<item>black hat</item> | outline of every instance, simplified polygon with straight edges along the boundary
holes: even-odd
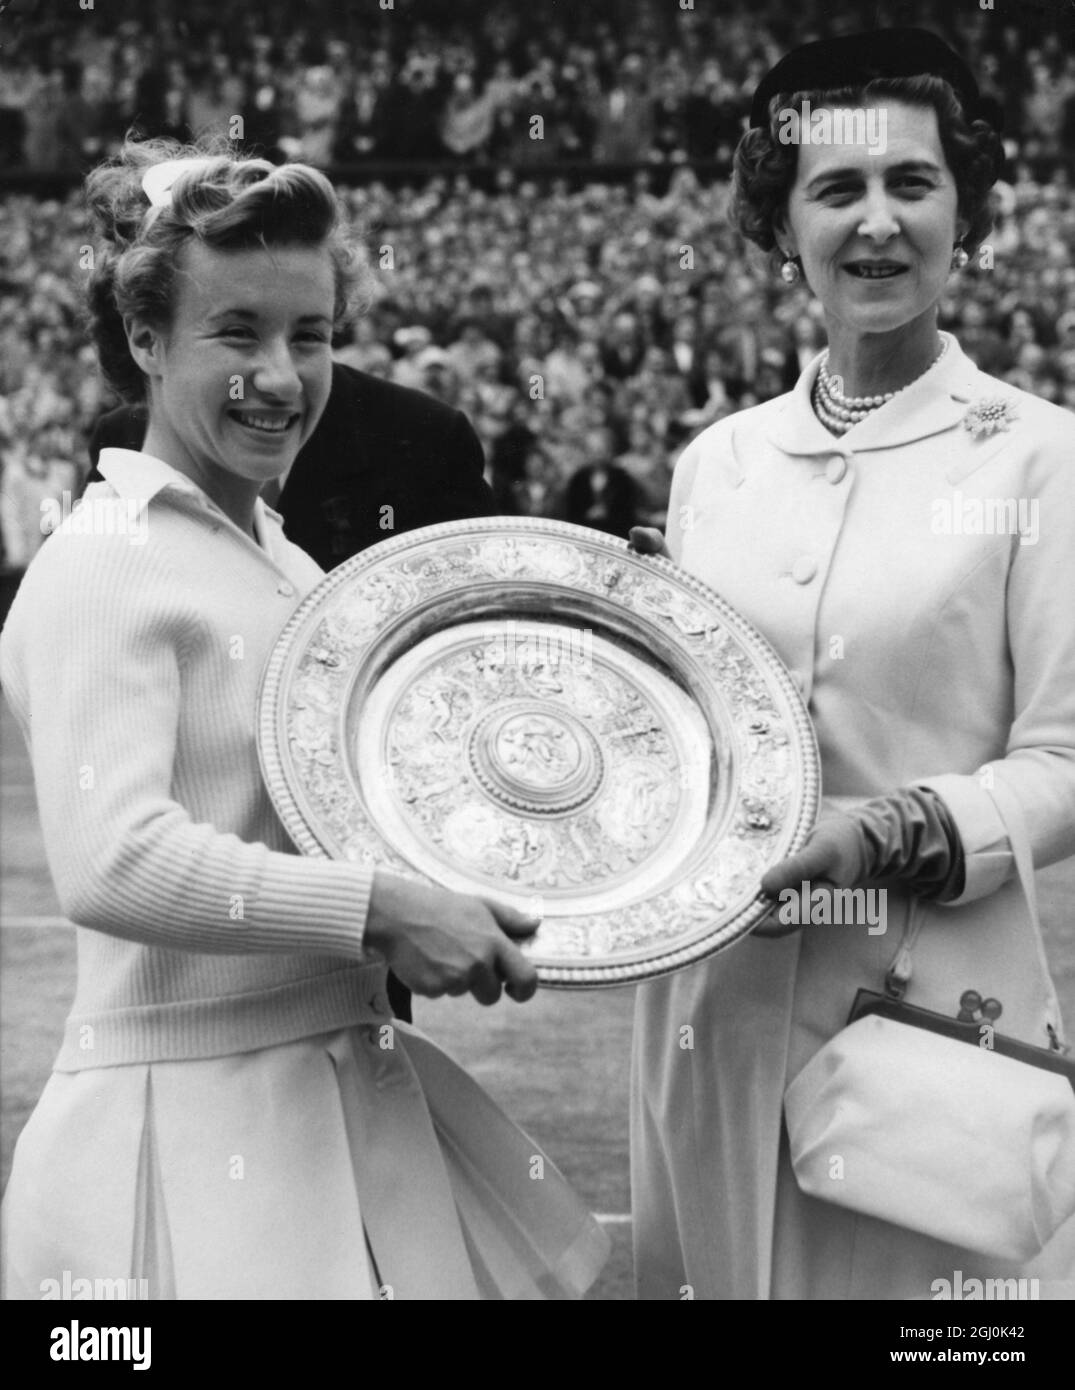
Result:
[[[750,120],[751,127],[767,127],[769,120],[769,102],[778,93],[832,89],[863,85],[876,78],[903,77],[930,74],[945,79],[955,90],[968,120],[984,119],[999,133],[1002,123],[999,105],[990,98],[981,96],[976,80],[964,61],[938,36],[924,29],[907,27],[873,30],[821,40],[798,47],[782,57],[761,81],[753,97]]]

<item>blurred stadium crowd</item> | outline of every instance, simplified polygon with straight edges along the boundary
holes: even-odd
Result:
[[[787,288],[726,224],[727,166],[755,81],[779,50],[814,33],[869,26],[878,6],[842,4],[837,25],[811,0],[789,13],[770,0],[682,8],[672,0],[592,0],[581,6],[395,0],[395,8],[270,0],[255,7],[225,0],[113,0],[105,13],[23,23],[0,90],[0,168],[77,171],[107,154],[130,128],[187,138],[242,116],[245,145],[333,167],[357,237],[368,249],[375,282],[369,306],[336,349],[342,361],[429,391],[467,411],[483,439],[494,489],[504,512],[555,515],[622,534],[638,520],[662,524],[673,460],[692,434],[723,415],[785,391],[824,339],[807,291]],[[942,321],[986,371],[1075,409],[1075,60],[1058,28],[1024,5],[1010,18],[962,5],[948,32],[1004,107],[1009,156],[987,260],[953,277]],[[107,405],[82,324],[80,301],[91,239],[77,188],[48,198],[9,183],[0,197],[0,524],[5,565],[21,568],[40,542],[40,501],[82,486],[87,429]],[[412,178],[385,177],[380,161],[429,160]],[[925,5],[900,5],[889,21],[938,23]],[[613,179],[603,165],[628,161],[644,167]],[[593,161],[590,174],[562,173],[558,163]],[[544,115],[544,139],[530,139],[532,114]],[[461,172],[484,161],[491,178]]]
[[[810,34],[866,28],[876,23],[923,22],[944,32],[973,65],[981,83],[1003,106],[1009,131],[1032,160],[1068,157],[1075,142],[1075,54],[1067,50],[1058,18],[1067,0],[994,0],[953,4],[812,0],[629,0],[363,0],[342,6],[334,0],[104,0],[91,8],[57,7],[23,25],[5,47],[5,78],[0,99],[0,163],[43,169],[79,168],[102,157],[132,123],[153,134],[221,129],[241,113],[244,139],[323,166],[380,160],[476,158],[526,164],[560,160],[635,161],[727,160],[752,88],[778,53]],[[538,113],[546,120],[542,139],[532,139],[528,119]]]

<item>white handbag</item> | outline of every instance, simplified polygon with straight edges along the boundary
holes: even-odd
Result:
[[[904,1004],[890,974],[888,995],[860,991],[848,1026],[824,1045],[786,1089],[785,1112],[793,1168],[800,1188],[810,1195],[983,1255],[1023,1262],[1037,1255],[1075,1210],[1075,1064],[1064,1056],[1059,1017],[1052,1021],[1040,1047],[1007,1038],[980,1021],[961,1021]],[[1046,970],[1036,903],[1031,855],[1018,806],[1005,794],[995,794],[1029,908],[1028,919],[1042,970]]]

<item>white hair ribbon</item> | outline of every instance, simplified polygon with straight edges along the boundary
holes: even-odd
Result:
[[[164,161],[148,168],[142,178],[142,187],[152,207],[159,209],[170,205],[172,201],[172,186],[181,175],[194,169],[207,167],[214,162],[214,157],[191,157]]]

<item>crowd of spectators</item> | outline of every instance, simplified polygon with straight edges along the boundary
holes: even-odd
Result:
[[[302,158],[333,168],[358,241],[369,250],[370,302],[336,347],[340,360],[439,396],[469,413],[485,446],[490,479],[503,512],[561,516],[622,534],[636,521],[662,524],[672,464],[686,441],[716,418],[784,391],[823,341],[820,320],[805,288],[788,289],[726,223],[727,167],[756,79],[781,50],[809,36],[885,23],[926,23],[956,44],[1003,107],[1009,159],[986,260],[953,277],[942,320],[986,371],[1075,409],[1075,63],[1059,0],[934,7],[929,0],[801,0],[791,9],[771,0],[526,0],[369,0],[341,7],[332,0],[115,0],[58,9],[10,0],[2,13],[4,68],[0,89],[0,168],[70,171],[69,192],[42,198],[11,182],[0,198],[0,560],[20,568],[41,542],[41,501],[81,491],[88,429],[108,404],[82,324],[81,297],[93,249],[76,173],[109,152],[129,129],[184,138],[214,130],[279,158]],[[577,174],[590,161],[638,165],[633,175]]]
[[[755,81],[781,50],[806,37],[888,23],[924,22],[954,42],[1005,110],[1008,132],[1031,162],[1070,159],[1075,146],[1075,64],[1067,0],[1027,0],[938,5],[929,0],[798,0],[793,7],[767,0],[378,0],[342,5],[330,0],[120,0],[36,7],[51,12],[14,24],[17,11],[33,0],[8,0],[0,104],[0,164],[43,170],[81,170],[110,150],[131,126],[150,134],[185,135],[220,129],[276,154],[327,166],[410,160],[540,164],[580,161],[728,162]]]
[[[564,180],[545,186],[504,173],[494,191],[479,190],[464,174],[448,173],[398,190],[376,181],[340,190],[358,241],[368,249],[372,280],[367,305],[336,347],[340,360],[424,390],[466,410],[483,440],[492,484],[503,512],[557,516],[622,534],[635,522],[663,523],[672,464],[686,441],[710,422],[786,390],[823,341],[817,310],[805,288],[788,289],[764,259],[743,245],[726,220],[727,182],[702,183],[691,169],[680,169],[660,196],[644,171],[629,185],[592,182],[574,191]],[[7,564],[20,567],[40,542],[41,500],[77,492],[86,472],[86,432],[106,404],[83,328],[79,302],[93,244],[77,192],[62,200],[44,201],[17,193],[0,200],[0,443],[3,534]],[[1075,197],[1062,166],[1044,183],[1018,161],[1011,180],[996,188],[997,224],[985,255],[951,280],[942,320],[983,369],[1075,410]]]

